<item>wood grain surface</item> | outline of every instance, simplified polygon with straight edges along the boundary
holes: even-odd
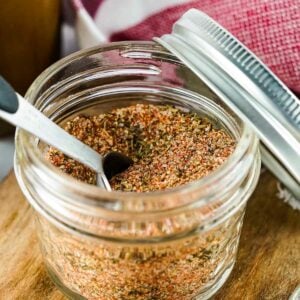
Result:
[[[228,300],[241,299],[266,299],[279,300],[288,299],[291,294],[300,283],[300,212],[295,211],[281,201],[276,198],[276,180],[266,171],[261,177],[259,184],[253,196],[249,201],[245,218],[236,265],[228,281],[215,297],[216,300],[224,299]],[[32,210],[26,201],[17,185],[15,177],[12,172],[7,179],[0,186],[0,299],[6,300],[15,299],[28,299],[32,300],[39,299],[60,300],[65,299],[48,277],[44,268],[35,233]]]

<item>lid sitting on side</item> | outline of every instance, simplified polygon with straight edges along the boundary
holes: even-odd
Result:
[[[261,149],[263,162],[289,189],[297,199],[300,199],[300,100],[247,48],[225,29],[207,15],[195,9],[191,9],[180,18],[173,26],[172,32],[154,40],[164,46],[182,61],[203,81],[234,111],[255,130],[261,141]]]

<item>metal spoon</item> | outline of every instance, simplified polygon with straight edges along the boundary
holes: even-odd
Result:
[[[93,170],[97,173],[97,185],[111,191],[110,185],[108,181],[111,177],[127,169],[132,164],[132,160],[123,154],[116,152],[111,152],[103,157],[94,150],[65,131],[55,123],[48,118],[33,106],[21,96],[15,92],[11,86],[0,76],[0,117],[12,124],[21,128],[31,133],[50,145],[58,149],[68,156],[82,163]]]

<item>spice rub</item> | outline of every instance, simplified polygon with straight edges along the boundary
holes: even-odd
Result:
[[[200,232],[194,229],[222,203],[220,198],[217,203],[210,203],[206,206],[196,207],[171,216],[161,216],[154,220],[134,219],[112,221],[101,216],[87,216],[76,211],[78,220],[84,222],[92,232],[96,232],[99,237],[129,238],[135,243],[108,242],[101,239],[87,239],[65,231],[41,219],[40,224],[46,234],[41,235],[44,251],[47,255],[47,265],[51,273],[58,274],[62,283],[67,285],[69,289],[88,299],[116,300],[121,299],[135,300],[150,299],[173,300],[187,300],[199,297],[215,282],[233,260],[233,247],[237,247],[240,219],[243,214],[243,208],[226,221]],[[164,105],[137,104],[131,106],[115,109],[107,113],[90,116],[79,116],[66,123],[65,130],[79,139],[103,155],[111,151],[121,152],[133,159],[134,164],[125,171],[109,181],[113,189],[124,191],[147,192],[173,188],[204,177],[221,165],[235,149],[235,141],[225,130],[214,127],[210,121],[194,113],[184,111],[175,107]],[[63,171],[86,183],[95,184],[95,173],[55,149],[51,148],[47,154],[49,160]],[[152,243],[137,242],[141,238]],[[181,238],[173,239],[177,233]]]
[[[215,128],[210,121],[194,113],[182,111],[178,108],[167,105],[138,104],[126,107],[114,109],[110,112],[91,116],[78,116],[67,123],[64,129],[101,154],[104,155],[110,151],[118,151],[133,159],[134,164],[122,173],[117,175],[109,181],[114,190],[142,192],[146,192],[173,188],[204,177],[222,165],[235,148],[235,140],[223,129]],[[96,182],[95,173],[79,163],[69,158],[54,148],[50,148],[47,154],[49,161],[63,171],[82,181],[92,184]]]

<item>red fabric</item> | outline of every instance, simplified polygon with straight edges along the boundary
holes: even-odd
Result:
[[[111,41],[128,40],[151,40],[153,36],[158,36],[171,31],[172,24],[186,11],[190,8],[194,7],[203,11],[212,17],[236,36],[249,48],[268,65],[273,72],[293,90],[300,95],[300,0],[198,0],[188,2],[188,3],[167,8],[147,18],[140,23],[130,28],[126,28],[119,32],[114,32],[110,38]],[[114,2],[111,0],[80,0],[91,15],[95,18],[97,11],[101,10],[101,3]],[[137,4],[133,2],[131,11],[135,11]],[[143,8],[147,9],[146,2]],[[115,20],[111,20],[112,24]]]
[[[211,16],[238,38],[269,66],[274,73],[292,89],[300,94],[300,0],[272,0],[268,1],[258,0],[202,0],[200,1],[193,1],[189,3],[172,7],[151,16],[137,25],[120,32],[115,33],[111,37],[111,41],[126,40],[149,40],[154,36],[158,36],[171,31],[172,24],[187,10],[193,7],[201,10]]]
[[[81,0],[82,3],[88,12],[92,17],[94,17],[99,7],[104,0]]]

